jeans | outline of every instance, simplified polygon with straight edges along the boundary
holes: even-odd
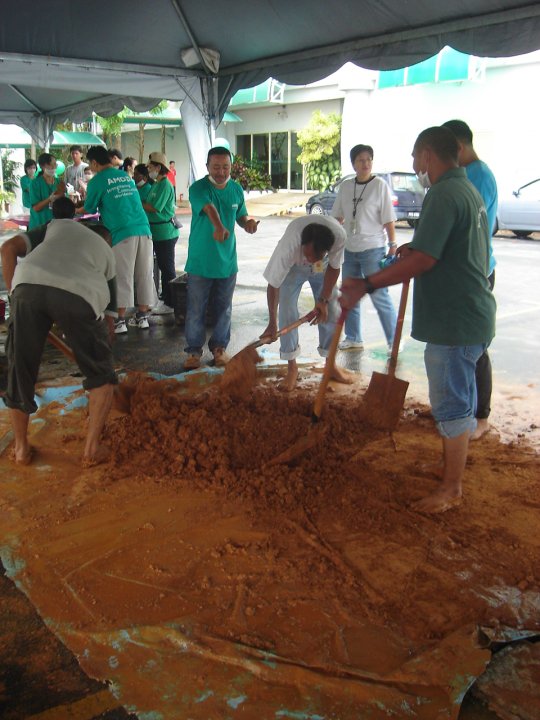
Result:
[[[159,269],[161,273],[161,278],[162,298],[164,303],[172,308],[172,294],[169,282],[175,279],[176,275],[175,264],[175,247],[178,237],[170,240],[153,241],[154,251]]]
[[[315,301],[321,295],[325,272],[314,272],[311,265],[293,265],[280,288],[278,314],[279,327],[281,328],[294,322],[299,318],[298,301],[302,287],[306,281],[310,284]],[[334,289],[328,307],[328,322],[318,325],[319,343],[318,352],[323,357],[327,357],[337,318],[339,314],[339,307],[337,301],[337,290]],[[280,337],[280,357],[285,360],[292,360],[299,356],[301,351],[298,340],[298,328]]]
[[[478,400],[476,414],[476,419],[486,419],[490,416],[491,408],[492,380],[492,370],[490,358],[486,350],[477,361],[476,368],[476,387]],[[494,288],[495,276],[495,269],[488,278],[491,290]]]
[[[362,278],[378,272],[380,268],[379,263],[385,255],[385,247],[381,247],[358,252],[353,252],[346,250],[342,271],[342,278]],[[397,318],[395,310],[387,288],[381,288],[370,295],[373,304],[378,314],[388,345],[392,344],[396,326]],[[363,342],[361,328],[360,301],[348,313],[345,323],[345,330],[346,338],[355,342]]]
[[[478,359],[486,350],[487,344],[480,344],[468,346],[455,346],[439,345],[428,343],[425,349],[424,357],[429,387],[429,396],[433,414],[438,430],[442,437],[449,438],[456,437],[467,431],[472,433],[476,427],[475,415],[477,400],[475,370]]]
[[[187,299],[185,329],[186,345],[185,350],[188,354],[201,355],[206,338],[206,325],[205,321],[208,302],[211,291],[213,301],[212,314],[214,325],[208,344],[210,352],[219,347],[225,349],[230,341],[231,325],[232,299],[236,282],[236,273],[226,278],[208,278],[188,273],[187,290]]]

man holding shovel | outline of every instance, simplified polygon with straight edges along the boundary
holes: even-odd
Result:
[[[73,350],[77,363],[85,377],[83,386],[89,393],[89,421],[83,457],[83,465],[97,464],[106,458],[106,452],[100,444],[100,436],[111,406],[114,386],[117,382],[110,343],[116,311],[116,284],[114,256],[106,241],[97,233],[74,221],[75,206],[69,198],[62,197],[54,201],[52,209],[54,220],[27,233],[14,236],[3,244],[1,250],[3,278],[11,296],[11,310],[6,348],[8,363],[8,381],[5,403],[8,407],[15,441],[14,458],[16,463],[26,465],[32,461],[32,449],[28,442],[27,433],[30,414],[37,410],[34,393],[43,348],[53,322],[58,322]],[[17,259],[25,257],[24,262],[17,264]]]
[[[475,413],[476,405],[475,367],[477,361],[494,337],[496,304],[488,282],[490,236],[485,206],[481,197],[458,164],[458,142],[451,131],[443,127],[431,127],[419,134],[413,149],[413,168],[424,187],[429,188],[412,242],[399,251],[400,261],[383,270],[363,279],[348,279],[344,281],[340,303],[347,310],[368,292],[415,278],[411,337],[426,343],[425,360],[431,406],[443,446],[442,484],[435,492],[415,504],[415,509],[429,513],[443,512],[459,504],[462,493],[462,479],[466,462],[469,440],[476,427]]]
[[[292,324],[299,318],[298,300],[302,287],[306,281],[310,284],[315,301],[317,317],[314,323],[319,325],[319,352],[321,356],[327,358],[339,311],[335,287],[343,261],[346,233],[335,219],[323,216],[307,216],[292,220],[275,249],[264,272],[264,276],[268,283],[267,293],[269,324],[261,336],[275,337],[278,329],[278,307],[279,311],[279,328]],[[288,360],[288,372],[282,389],[290,392],[295,388],[298,375],[297,358],[300,353],[298,330],[294,329],[281,337],[280,358]],[[330,378],[343,383],[353,382],[335,365]]]

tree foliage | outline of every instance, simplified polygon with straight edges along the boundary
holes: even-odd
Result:
[[[311,189],[323,190],[338,179],[341,173],[340,150],[341,126],[341,117],[334,113],[327,115],[318,110],[313,113],[310,124],[304,129],[298,132],[298,143],[302,150],[298,157],[299,161],[305,165],[308,185]]]
[[[271,182],[271,178],[269,174],[258,168],[248,161],[237,155],[235,158],[231,168],[231,177],[241,185],[244,190],[248,191],[252,190],[267,191],[273,190]]]

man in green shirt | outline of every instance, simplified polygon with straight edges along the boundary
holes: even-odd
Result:
[[[476,392],[475,375],[476,362],[494,337],[496,304],[488,282],[490,236],[485,206],[478,192],[468,180],[464,169],[458,166],[458,143],[452,132],[443,126],[425,129],[418,137],[413,150],[413,168],[424,187],[431,187],[426,196],[412,242],[406,248],[400,248],[400,261],[383,270],[363,279],[347,279],[343,284],[341,302],[342,308],[349,309],[366,293],[415,278],[413,306],[412,337],[426,343],[425,361],[432,412],[442,439],[443,450],[442,483],[438,490],[415,504],[417,510],[425,512],[443,512],[461,503],[462,478],[465,467],[470,436],[475,429]]]
[[[248,216],[242,187],[230,178],[231,166],[231,153],[226,147],[215,147],[209,151],[207,161],[208,175],[192,184],[188,191],[192,210],[192,219],[187,261],[185,269],[188,274],[186,320],[185,327],[187,358],[184,365],[185,370],[198,369],[206,336],[205,318],[209,298],[212,293],[213,330],[208,342],[216,366],[224,366],[229,359],[225,351],[230,339],[232,300],[238,270],[235,231],[235,222],[251,235],[256,232],[258,223]]]
[[[154,304],[156,295],[153,277],[153,250],[149,223],[133,179],[126,173],[112,166],[107,150],[100,146],[92,146],[87,153],[87,159],[94,176],[88,184],[84,206],[78,209],[78,213],[94,213],[99,209],[102,221],[112,235],[112,247],[116,262],[117,275],[118,319],[115,325],[115,333],[119,334],[128,332],[125,318],[126,308],[134,305],[134,281],[137,289],[138,312],[129,321],[128,325],[143,329],[149,328],[148,317],[149,307]]]

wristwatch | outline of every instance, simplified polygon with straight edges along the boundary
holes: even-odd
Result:
[[[372,294],[376,289],[372,284],[369,279],[368,277],[364,277],[365,286],[367,295],[368,294]]]
[[[321,302],[325,304],[329,304],[329,299],[322,296],[319,296],[318,298],[318,302]]]

